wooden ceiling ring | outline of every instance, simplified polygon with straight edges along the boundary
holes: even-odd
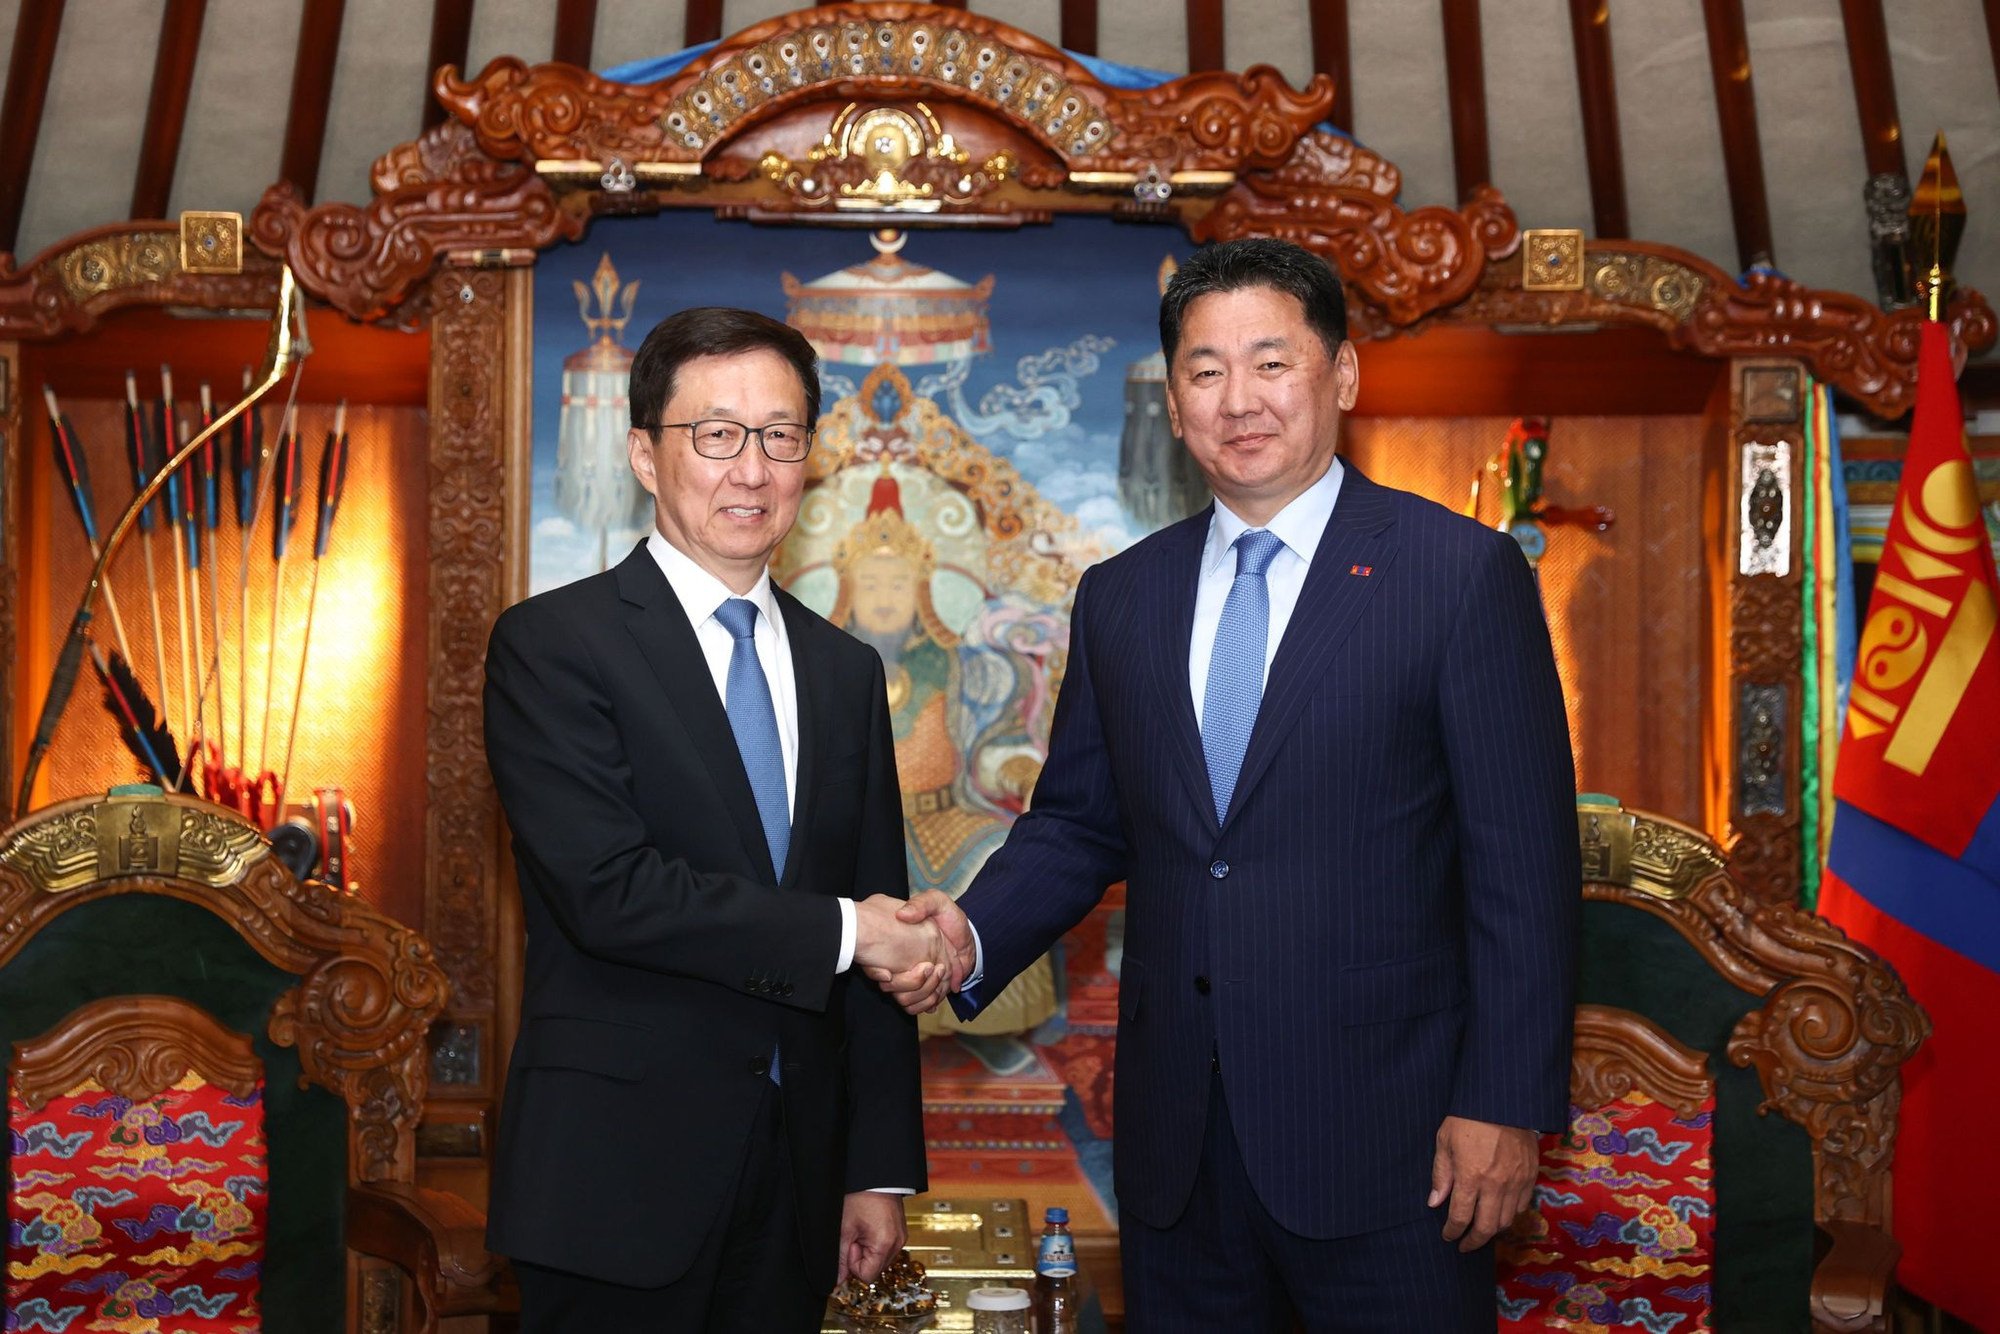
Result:
[[[557,0],[552,60],[587,69],[592,63],[598,0]]]
[[[167,213],[185,123],[207,0],[168,0],[163,17],[131,208],[133,219],[164,218]]]
[[[1098,0],[1061,0],[1059,24],[1060,46],[1066,50],[1096,56],[1098,48]]]
[[[1227,70],[1224,13],[1223,0],[1185,0],[1186,43],[1188,68],[1192,73]]]
[[[1733,225],[1742,271],[1775,262],[1770,216],[1756,112],[1750,56],[1742,0],[1702,0]]]
[[[1892,175],[1908,177],[1882,0],[1841,0],[1846,42],[1867,167],[1871,176]]]
[[[426,70],[434,72],[446,66],[464,66],[468,57],[474,0],[433,0],[433,5]],[[426,131],[443,122],[448,113],[432,94],[430,81],[427,77],[421,104],[421,128]]]
[[[1601,238],[1627,238],[1630,232],[1610,31],[1609,0],[1569,0],[1587,170],[1592,200],[1594,234]]]
[[[1328,117],[1334,125],[1351,134],[1354,124],[1351,82],[1351,41],[1347,0],[1310,0],[1309,9],[1310,33],[1314,71],[1331,77],[1335,85],[1337,95]]]
[[[0,254],[12,253],[16,243],[64,12],[64,0],[23,0],[16,24],[4,95],[0,95]]]
[[[1480,186],[1492,183],[1484,63],[1479,0],[1443,0],[1442,9],[1450,120],[1457,198],[1462,202],[1470,199]]]
[[[316,194],[346,0],[305,0],[294,66],[280,172],[280,178],[293,183],[307,200]]]

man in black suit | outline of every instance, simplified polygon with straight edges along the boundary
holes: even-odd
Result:
[[[927,893],[902,911],[943,921],[956,946],[957,1009],[970,1014],[1082,918],[1112,881],[1128,881],[1117,1056],[1115,1161],[1129,1326],[1133,1332],[1291,1329],[1442,1334],[1496,1327],[1491,1239],[1530,1199],[1540,1131],[1564,1125],[1580,876],[1567,717],[1531,572],[1512,538],[1369,478],[1337,457],[1339,429],[1360,382],[1338,280],[1320,259],[1288,243],[1255,238],[1200,250],[1172,278],[1160,310],[1172,423],[1215,492],[1216,505],[1086,572],[1076,593],[1068,667],[1033,804],[958,903]],[[934,1002],[940,978],[925,965],[884,980],[917,1009]]]
[[[861,974],[863,963],[903,969],[946,957],[935,928],[895,920],[907,892],[900,801],[880,658],[774,586],[766,565],[798,511],[820,395],[813,349],[794,329],[751,312],[705,307],[670,316],[645,338],[631,369],[630,465],[655,500],[656,530],[617,567],[511,607],[496,623],[487,654],[486,746],[513,836],[527,932],[522,1011],[499,1131],[488,1243],[516,1261],[528,1331],[816,1331],[826,1295],[848,1273],[871,1279],[904,1242],[901,1196],[926,1186],[915,1024]]]

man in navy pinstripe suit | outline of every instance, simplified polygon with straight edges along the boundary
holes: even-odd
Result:
[[[1495,1328],[1492,1239],[1530,1199],[1539,1132],[1564,1125],[1580,879],[1570,747],[1557,673],[1532,576],[1512,539],[1418,497],[1376,484],[1336,456],[1341,414],[1354,404],[1359,374],[1338,281],[1321,260],[1288,243],[1256,238],[1202,249],[1172,279],[1160,311],[1173,424],[1215,491],[1216,505],[1086,572],[1076,593],[1068,669],[1033,805],[959,902],[927,894],[902,911],[936,916],[957,947],[951,978],[929,965],[877,979],[918,1010],[956,986],[955,1007],[969,1015],[1082,918],[1116,880],[1129,883],[1117,1053],[1115,1161],[1129,1325],[1134,1332],[1280,1329],[1441,1332]]]

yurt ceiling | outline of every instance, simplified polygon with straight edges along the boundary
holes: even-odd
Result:
[[[1485,169],[1526,226],[1565,226],[1677,245],[1734,272],[1760,257],[1807,285],[1876,295],[1863,186],[1876,174],[1919,175],[1934,132],[1946,133],[1970,214],[1957,269],[1960,280],[2000,299],[2000,0],[973,0],[968,7],[1055,43],[1121,63],[1174,72],[1271,63],[1298,85],[1323,68],[1345,84],[1334,117],[1402,169],[1404,204],[1451,203]],[[9,0],[0,4],[0,50],[11,52],[0,110],[0,247],[24,260],[87,226],[196,208],[250,211],[267,184],[287,175],[318,199],[365,199],[368,163],[442,113],[427,96],[431,70],[447,61],[476,70],[496,56],[570,60],[601,71],[731,33],[798,6],[774,0]]]

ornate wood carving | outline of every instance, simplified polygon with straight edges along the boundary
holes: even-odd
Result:
[[[1315,130],[1303,139],[1282,168],[1246,177],[1190,230],[1196,240],[1217,240],[1252,234],[1284,236],[1326,255],[1388,325],[1403,325],[1460,301],[1475,288],[1490,260],[1513,253],[1522,236],[1515,217],[1498,192],[1488,187],[1475,191],[1460,211],[1433,206],[1406,213],[1394,204],[1401,187],[1400,170],[1378,155],[1341,136]]]
[[[373,163],[370,172],[371,185],[378,194],[386,194],[406,185],[423,185],[450,178],[467,165],[485,160],[469,127],[456,120],[448,120],[426,130],[416,139],[395,146]]]
[[[1749,274],[1741,283],[1715,266],[1671,247],[1642,242],[1593,239],[1586,246],[1583,290],[1571,292],[1525,290],[1518,269],[1491,265],[1481,285],[1445,316],[1459,322],[1556,326],[1577,323],[1640,325],[1660,330],[1671,345],[1713,357],[1791,357],[1804,362],[1813,372],[1884,418],[1898,418],[1913,405],[1922,312],[1915,308],[1886,313],[1861,296],[1809,288],[1768,271]],[[1947,316],[1957,340],[1972,352],[1989,348],[2000,334],[2000,324],[1984,295],[1967,290],[1956,295]]]
[[[1725,979],[1763,1002],[1739,1023],[1726,1050],[1734,1064],[1756,1068],[1766,1094],[1764,1110],[1787,1116],[1813,1135],[1818,1216],[1881,1225],[1887,1222],[1888,1165],[1893,1152],[1900,1067],[1930,1032],[1930,1022],[1889,966],[1834,925],[1787,903],[1764,902],[1736,878],[1733,858],[1730,870],[1713,873],[1687,896],[1666,899],[1630,883],[1590,878],[1584,886],[1586,900],[1618,903],[1659,917],[1690,942]],[[1657,822],[1656,817],[1633,812],[1638,823]],[[1710,855],[1719,860],[1722,851],[1710,843]]]
[[[1521,235],[1513,212],[1491,186],[1476,190],[1459,211],[1437,206],[1405,212],[1395,204],[1401,173],[1384,159],[1348,139],[1319,130],[1302,137],[1282,167],[1245,176],[1189,229],[1196,241],[1224,240],[1253,234],[1284,237],[1327,257],[1364,299],[1396,325],[1406,325],[1427,314],[1456,305],[1475,289],[1490,260],[1514,251]]]
[[[1641,816],[1616,806],[1578,803],[1579,834],[1585,878],[1623,884],[1636,890],[1669,898],[1685,896],[1724,867],[1723,858],[1713,843],[1695,828],[1663,817]]]
[[[262,1066],[249,1036],[227,1029],[198,1006],[168,996],[116,997],[94,1001],[75,1010],[48,1034],[16,1044],[8,1076],[10,1089],[34,1112],[92,1080],[108,1092],[137,1101],[153,1098],[191,1072],[241,1098],[250,1095],[262,1078]]]
[[[55,805],[0,833],[0,966],[4,966],[42,925],[71,908],[114,895],[139,892],[176,898],[207,908],[227,920],[262,957],[302,979],[274,1005],[269,1031],[272,1041],[297,1047],[306,1077],[340,1095],[350,1106],[350,1175],[359,1182],[408,1178],[413,1166],[413,1136],[425,1096],[425,1030],[446,1002],[446,980],[421,936],[320,883],[298,881],[273,857],[252,828],[233,814],[186,796],[138,799],[87,798]],[[154,828],[181,828],[179,857],[147,873],[121,873],[53,888],[48,870],[78,856],[97,857],[101,839],[121,827],[129,832],[135,811],[142,804],[154,812],[141,817],[141,838]],[[208,843],[235,847],[244,829],[259,845],[257,854],[240,858],[230,877],[182,874]]]
[[[296,189],[283,181],[268,189],[251,217],[250,228],[254,245],[290,264],[312,293],[358,320],[373,320],[391,316],[448,251],[532,250],[580,236],[587,218],[560,207],[545,181],[517,165],[481,160],[456,160],[454,174],[442,179],[406,185],[378,195],[364,208],[342,203],[309,208]],[[410,155],[391,154],[401,170]]]
[[[453,269],[436,275],[429,291],[434,314],[429,555],[430,656],[425,926],[454,989],[453,1010],[492,1011],[495,925],[491,911],[498,874],[499,817],[497,800],[485,761],[482,730],[483,658],[490,627],[509,600],[499,553],[504,548],[506,451],[504,423],[506,294],[502,273]]]
[[[1616,1007],[1583,1004],[1576,1009],[1571,1066],[1571,1100],[1581,1108],[1600,1108],[1636,1091],[1668,1105],[1683,1116],[1693,1116],[1713,1093],[1714,1082],[1708,1071],[1704,1053],[1684,1045],[1637,1013]]]
[[[0,338],[46,338],[89,330],[107,312],[133,305],[185,305],[211,309],[275,307],[278,287],[277,265],[262,255],[246,254],[241,274],[189,273],[181,266],[179,225],[174,221],[118,223],[77,234],[15,269],[10,256],[0,255]]]
[[[802,101],[871,96],[901,101],[938,94],[979,106],[1042,143],[1071,170],[1122,173],[1230,172],[1281,163],[1298,137],[1326,114],[1334,96],[1331,82],[1320,78],[1300,93],[1268,66],[1241,75],[1202,73],[1147,90],[1109,89],[1058,49],[992,19],[968,14],[943,15],[930,6],[892,3],[824,7],[780,16],[735,35],[679,77],[648,87],[621,86],[571,66],[496,60],[469,82],[446,70],[437,81],[438,99],[475,130],[481,149],[498,159],[697,164],[732,137]]]

